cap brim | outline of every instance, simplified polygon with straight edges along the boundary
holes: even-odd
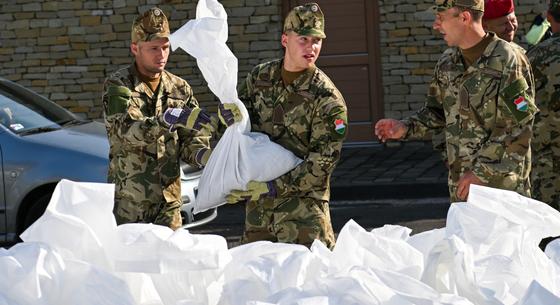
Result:
[[[450,8],[448,8],[435,5],[430,8],[433,13],[436,13],[445,11]]]
[[[157,34],[152,34],[148,36],[146,41],[151,41],[157,39],[165,38],[169,39],[170,35],[170,33],[155,33]]]
[[[298,35],[307,36],[311,36],[323,39],[327,37],[326,36],[324,32],[319,30],[313,29],[300,29],[302,30],[295,31]]]

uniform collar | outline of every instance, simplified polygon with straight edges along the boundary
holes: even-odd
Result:
[[[296,92],[299,91],[305,91],[309,90],[311,84],[318,69],[316,66],[309,69],[304,73],[294,80],[290,85],[286,86],[286,90]],[[278,69],[274,69],[272,77],[275,82],[279,82],[283,85],[281,73],[283,65],[284,60],[283,59],[278,62]]]
[[[135,92],[143,93],[152,98],[152,91],[148,87],[139,77],[139,71],[137,70],[135,61],[134,59],[130,67],[131,76],[132,74],[134,78],[133,82]],[[164,70],[162,73],[159,88],[159,92],[163,93],[167,93],[171,92],[172,88],[171,82],[168,73]]]
[[[453,63],[463,68],[463,71],[467,71],[471,69],[476,69],[476,68],[480,62],[486,62],[488,58],[492,55],[500,40],[494,32],[488,32],[489,38],[490,36],[491,41],[485,49],[482,54],[480,58],[475,61],[469,68],[465,70],[464,65],[462,59],[462,54],[460,48],[456,47],[453,48],[454,50],[452,57]]]

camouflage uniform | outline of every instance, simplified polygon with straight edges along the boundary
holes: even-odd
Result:
[[[343,97],[329,78],[319,69],[315,67],[307,70],[290,84],[285,87],[281,74],[284,60],[276,60],[256,66],[239,89],[240,99],[245,103],[250,116],[252,131],[266,133],[271,140],[289,150],[304,161],[295,168],[273,181],[276,191],[276,198],[264,197],[257,201],[248,202],[246,208],[246,222],[243,242],[263,240],[302,244],[308,246],[317,238],[330,248],[334,246],[335,240],[331,222],[328,202],[330,198],[330,177],[340,156],[342,145],[347,129],[347,110]],[[315,3],[294,8],[286,19],[284,31],[292,30],[301,35],[309,35],[324,37],[322,14]]]
[[[560,33],[554,33],[550,38],[532,48],[528,53],[534,72],[536,88],[536,103],[540,110],[535,119],[533,139],[531,145],[534,155],[531,177],[533,198],[548,203],[556,209],[560,208],[560,86]],[[552,1],[551,8],[560,10],[560,0]]]
[[[299,77],[294,83],[285,87],[282,81],[281,72],[283,61],[277,60],[259,65],[253,69],[240,89],[240,98],[245,104],[249,112],[253,131],[267,134],[271,140],[289,150],[304,161],[291,171],[274,180],[277,192],[277,198],[273,199],[267,197],[247,204],[246,232],[244,237],[246,241],[263,240],[272,240],[310,245],[316,237],[330,247],[334,246],[334,236],[331,225],[328,202],[330,198],[330,177],[339,158],[347,128],[336,128],[347,122],[347,111],[343,97],[326,75],[318,68],[312,69]]]
[[[115,184],[115,200],[114,213],[118,223],[139,222],[165,225],[175,229],[181,226],[180,208],[182,203],[180,184],[180,158],[191,165],[202,165],[197,162],[199,156],[209,149],[209,136],[182,128],[170,133],[168,126],[162,122],[161,115],[169,107],[199,107],[191,88],[186,81],[166,71],[162,72],[159,86],[155,93],[140,79],[135,64],[119,70],[105,80],[102,99],[104,108],[105,122],[110,144],[108,181]],[[138,32],[133,30],[133,42],[138,39]],[[158,35],[143,35],[139,40],[145,39]]]
[[[523,195],[530,196],[529,174],[531,165],[531,154],[529,145],[532,134],[532,126],[534,115],[537,109],[534,103],[534,81],[527,58],[506,42],[489,33],[492,39],[479,60],[465,70],[459,48],[451,48],[445,51],[436,66],[425,106],[409,119],[403,121],[408,127],[406,138],[419,138],[434,130],[445,130],[446,150],[449,167],[449,175],[448,179],[450,195],[453,202],[458,201],[456,192],[460,177],[470,170],[487,186],[515,191]]]
[[[447,158],[446,143],[445,135],[443,130],[434,130],[432,133],[431,137],[432,143],[433,148],[440,153],[443,161],[446,165],[447,167],[448,162]],[[527,53],[526,52],[524,48],[512,41],[508,43],[513,46],[515,50],[523,54]]]

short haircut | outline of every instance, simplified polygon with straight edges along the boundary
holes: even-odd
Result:
[[[459,6],[455,6],[456,9],[457,7],[458,12],[454,14],[454,16],[458,16],[461,12],[469,12],[471,15],[474,21],[481,21],[483,16],[484,12],[476,10],[469,8]]]

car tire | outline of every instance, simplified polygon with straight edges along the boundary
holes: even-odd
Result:
[[[38,218],[42,216],[46,209],[53,193],[46,193],[39,196],[30,206],[25,216],[22,230],[18,233],[20,234],[24,231],[35,222]]]

